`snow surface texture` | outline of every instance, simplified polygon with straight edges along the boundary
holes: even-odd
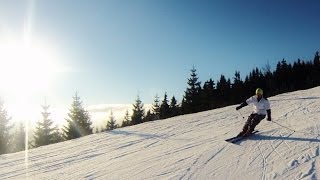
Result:
[[[232,144],[224,141],[224,139],[234,136],[241,130],[246,120],[235,110],[236,105],[219,109],[161,120],[92,135],[69,141],[33,149],[28,152],[0,155],[0,179],[153,179],[247,179],[320,179],[320,86],[312,89],[283,94],[269,98],[272,109],[273,123],[263,120],[256,128],[259,133],[237,144]],[[239,111],[246,117],[251,113],[251,107],[247,106]]]

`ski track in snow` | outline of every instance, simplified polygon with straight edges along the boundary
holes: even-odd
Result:
[[[183,180],[204,179],[259,179],[263,180],[276,179],[320,179],[320,87],[310,89],[283,94],[268,98],[271,104],[274,123],[263,120],[257,127],[258,133],[236,144],[226,143],[224,139],[232,137],[240,131],[251,111],[251,107],[247,106],[241,110],[241,115],[235,110],[235,106],[175,117],[169,119],[149,122],[138,125],[92,135],[73,140],[29,150],[28,153],[20,152],[0,156],[0,179],[133,179],[179,179]]]

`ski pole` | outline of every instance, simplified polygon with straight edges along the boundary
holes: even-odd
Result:
[[[280,126],[290,130],[294,132],[296,132],[296,130],[289,128],[278,123],[274,121],[270,121]]]
[[[276,124],[277,124],[277,125],[290,130],[294,132],[305,134],[306,134],[319,137],[320,135],[320,134],[312,133],[305,132],[301,131],[298,131],[294,129],[284,126],[274,121],[270,121],[272,122]]]
[[[238,109],[237,113],[238,112],[240,116],[244,119],[245,118]]]

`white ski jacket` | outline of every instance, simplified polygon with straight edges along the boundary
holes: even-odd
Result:
[[[257,98],[255,95],[251,97],[246,100],[246,103],[249,104],[253,104],[253,113],[255,113],[261,115],[267,115],[267,110],[270,110],[270,105],[268,100],[263,97],[262,97],[259,102]]]

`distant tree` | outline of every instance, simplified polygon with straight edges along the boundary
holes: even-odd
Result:
[[[242,85],[242,81],[240,76],[240,72],[238,71],[236,71],[235,74],[233,84],[233,88],[237,88],[241,86]]]
[[[118,128],[118,124],[117,126],[116,121],[112,111],[111,112],[109,117],[109,121],[108,121],[106,126],[106,130],[112,130]]]
[[[123,127],[130,126],[131,122],[130,123],[130,118],[128,110],[126,110],[126,111],[123,122],[122,121],[121,127]]]
[[[311,76],[313,77],[314,81],[314,86],[319,86],[320,84],[320,56],[318,51],[317,51],[314,58],[313,63],[314,61],[314,66],[312,71],[312,75]]]
[[[0,154],[10,153],[10,145],[12,137],[11,138],[10,132],[13,126],[11,125],[9,125],[10,118],[8,116],[7,112],[4,107],[4,104],[1,99],[0,102]]]
[[[271,65],[269,64],[269,60],[266,65],[262,68],[263,71],[265,76],[268,75],[272,75]]]
[[[231,83],[229,78],[228,81],[224,75],[221,75],[219,81],[217,81],[217,88],[216,86],[217,94],[217,100],[219,103],[218,107],[222,107],[230,104],[230,93],[231,87],[230,89]]]
[[[95,127],[95,129],[94,133],[100,133],[99,127]]]
[[[155,120],[155,116],[151,111],[150,109],[149,109],[146,114],[147,115],[143,118],[143,122],[146,122]]]
[[[269,63],[270,62],[268,62],[263,69],[263,73],[265,78],[265,90],[267,93],[266,92],[265,97],[267,97],[273,95],[273,90],[276,89],[276,85],[275,80],[273,74],[272,70],[271,72],[271,67]]]
[[[253,69],[249,75],[249,79],[251,86],[247,88],[252,92],[258,87],[263,88],[263,90],[265,85],[264,78],[263,74],[259,68],[254,68],[256,69]]]
[[[170,117],[172,117],[180,115],[180,109],[178,103],[177,105],[177,101],[175,97],[174,96],[171,98],[170,105]]]
[[[293,72],[292,79],[294,79],[294,87],[297,89],[303,89],[304,83],[305,83],[304,81],[305,77],[300,74],[306,73],[305,72],[304,67],[301,62],[301,60],[299,57],[298,59],[295,63],[294,61],[293,68]]]
[[[160,110],[159,97],[160,96],[156,95],[154,101],[152,105],[152,114],[151,112],[149,113],[151,118],[149,119],[153,120],[157,120],[160,119]],[[148,117],[148,112],[147,115]]]
[[[206,110],[213,109],[215,106],[215,93],[214,95],[215,89],[215,85],[214,81],[210,78],[209,80],[204,83],[203,88],[201,92],[201,102],[202,110]]]
[[[180,110],[182,114],[191,113],[208,109],[210,102],[214,101],[213,107],[215,108],[238,103],[243,100],[243,97],[248,97],[252,95],[257,87],[263,88],[265,97],[291,91],[310,88],[320,85],[320,57],[319,52],[316,52],[313,60],[305,61],[298,59],[298,61],[294,62],[293,66],[284,59],[278,62],[274,71],[271,71],[270,65],[268,64],[263,68],[263,72],[258,68],[254,68],[250,73],[246,75],[244,81],[240,78],[240,72],[236,71],[232,84],[230,79],[222,75],[216,84],[216,89],[212,88],[213,86],[213,81],[209,80],[204,83],[203,89],[199,88],[200,83],[198,80],[195,68],[191,69],[191,77],[188,81],[188,86],[182,99]],[[213,90],[213,100],[209,100],[210,94]],[[201,102],[199,106],[199,91],[201,96]],[[191,105],[198,104],[195,106]]]
[[[231,95],[231,101],[232,105],[234,103],[240,103],[242,101],[243,97],[240,95],[244,95],[244,87],[243,89],[244,84],[242,80],[241,79],[240,72],[238,71],[236,71],[235,74],[232,86],[232,91],[230,97]]]
[[[184,114],[193,113],[200,111],[201,99],[200,93],[201,89],[201,82],[197,80],[199,79],[197,75],[195,67],[194,66],[191,70],[191,76],[188,80],[188,86],[185,92],[182,103],[182,109]]]
[[[60,130],[58,126],[56,125],[52,134],[52,143],[57,143],[62,142],[66,139],[63,138],[63,134]]]
[[[170,106],[169,108],[167,93],[165,92],[164,98],[160,106],[160,119],[165,119],[170,117]]]
[[[275,74],[277,82],[278,92],[281,93],[285,92],[292,91],[291,86],[290,86],[292,82],[292,77],[289,76],[292,75],[291,70],[292,69],[291,65],[287,63],[285,59],[284,59],[280,62],[278,62]]]
[[[145,113],[144,105],[143,105],[142,101],[141,101],[139,96],[138,96],[136,101],[134,105],[133,103],[133,113],[131,117],[132,126],[133,125],[139,124],[143,122],[143,120]]]
[[[89,113],[84,108],[82,105],[82,102],[79,97],[77,92],[75,95],[73,98],[73,100],[70,111],[68,114],[68,118],[66,119],[67,123],[63,130],[63,136],[65,140],[69,140],[92,134],[93,130],[91,126],[92,124]]]
[[[55,128],[53,125],[53,121],[48,117],[50,116],[49,109],[50,106],[45,103],[42,107],[43,108],[43,112],[42,113],[43,119],[37,122],[37,126],[35,131],[34,134],[34,147],[37,147],[54,143],[53,134],[55,130]]]
[[[312,61],[314,61],[314,65],[319,66],[320,64],[320,57],[319,52],[318,50],[315,54],[314,60]]]
[[[15,152],[16,152],[20,151],[25,150],[26,145],[25,140],[26,142],[26,134],[25,127],[23,123],[24,122],[20,122],[20,124],[14,135],[13,140],[12,149],[13,147],[12,151]]]

